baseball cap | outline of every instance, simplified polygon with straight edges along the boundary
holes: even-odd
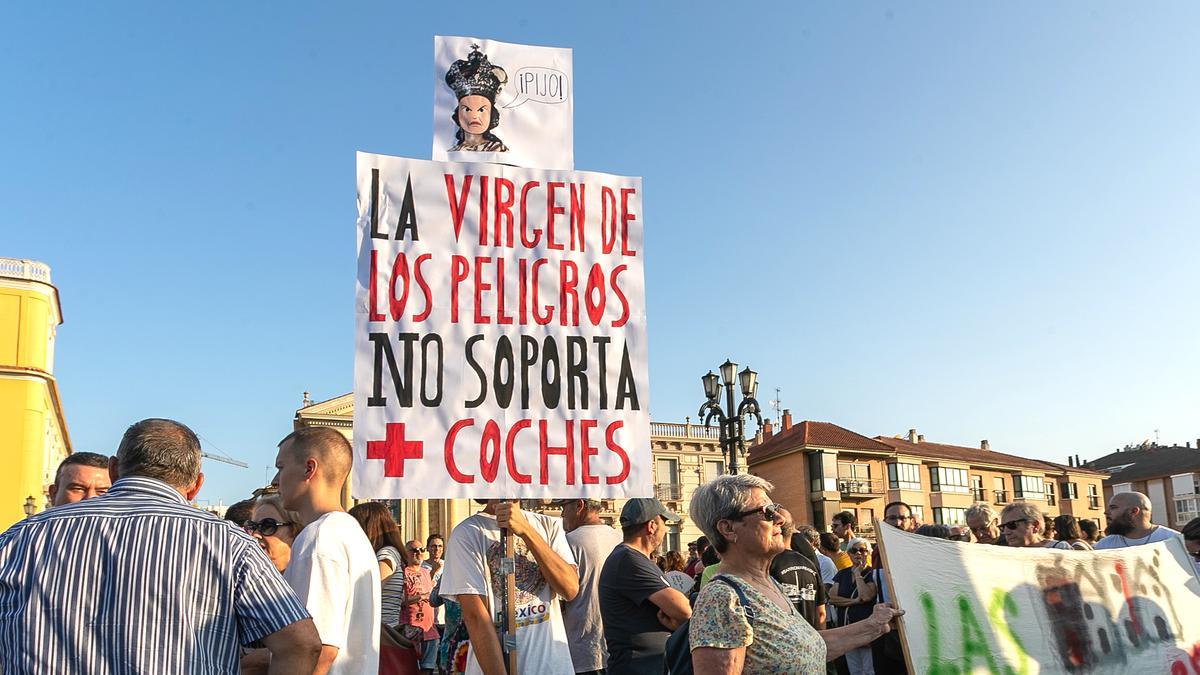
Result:
[[[669,510],[658,500],[654,498],[635,498],[629,500],[623,508],[620,517],[620,523],[622,527],[642,524],[650,521],[659,516],[663,517],[669,524],[677,524],[682,522],[682,518]]]

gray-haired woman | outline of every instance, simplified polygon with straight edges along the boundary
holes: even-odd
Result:
[[[772,559],[785,548],[778,511],[781,506],[771,502],[768,493],[774,486],[753,475],[725,475],[699,488],[691,497],[690,516],[722,555],[721,582],[706,584],[698,597],[691,619],[689,634],[694,671],[699,675],[746,673],[825,673],[825,662],[866,644],[890,630],[891,620],[902,613],[887,605],[877,605],[868,618],[851,626],[816,632],[795,609],[780,586],[768,575]],[[738,590],[744,595],[753,616],[748,617],[739,598]]]

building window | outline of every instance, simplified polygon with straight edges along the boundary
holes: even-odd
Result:
[[[810,478],[810,491],[813,493],[819,493],[824,491],[823,453],[819,452],[814,452],[809,455],[808,460],[808,466]]]
[[[971,488],[973,499],[978,502],[986,502],[987,498],[983,486],[983,480],[982,476],[976,475],[971,475]]]
[[[930,467],[931,491],[936,492],[949,492],[966,494],[970,492],[967,481],[967,473],[965,469],[961,469],[942,467]]]
[[[934,507],[934,522],[938,524],[951,525],[966,523],[965,509],[960,508]]]
[[[1033,499],[1038,500],[1045,498],[1043,477],[1033,476],[1019,475],[1014,477],[1014,494],[1016,498],[1029,500]]]
[[[724,464],[724,460],[706,460],[704,463],[704,480],[706,483],[711,481],[725,473]]]
[[[1045,490],[1045,494],[1047,505],[1052,506],[1056,505],[1055,488],[1055,483],[1048,481],[1044,483]]]
[[[678,500],[682,498],[682,492],[678,476],[678,463],[676,459],[670,458],[658,458],[657,463],[657,475],[656,498],[662,501],[673,500]]]
[[[1070,500],[1078,498],[1077,484],[1073,482],[1064,482],[1062,485],[1062,498],[1065,500]]]
[[[1181,526],[1193,519],[1200,516],[1200,498],[1193,497],[1175,498],[1176,520],[1176,524]]]
[[[1089,508],[1096,509],[1100,508],[1098,491],[1096,484],[1088,484],[1088,492]]]
[[[870,477],[870,466],[866,464],[843,462],[838,463],[838,475],[839,479],[867,481]]]
[[[896,489],[920,491],[922,488],[920,480],[920,469],[919,465],[906,463],[888,463],[888,469],[889,489],[898,490]]]
[[[993,492],[994,503],[999,504],[1003,504],[1009,501],[1004,478],[1001,476],[996,476],[993,480],[994,487]]]
[[[912,515],[916,518],[918,522],[924,522],[924,512],[923,505],[910,505],[910,511]]]
[[[681,540],[680,525],[669,525],[668,528],[664,550],[671,551],[679,551],[684,550],[681,546]]]

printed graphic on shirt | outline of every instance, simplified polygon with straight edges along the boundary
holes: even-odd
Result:
[[[540,571],[540,567],[522,539],[514,538],[514,546],[516,601],[515,611],[517,628],[539,624],[550,619],[548,604],[538,597],[546,586],[546,582]],[[505,592],[505,578],[500,572],[500,562],[503,557],[503,542],[493,542],[488,547],[486,555],[492,585],[493,597],[501,598]]]

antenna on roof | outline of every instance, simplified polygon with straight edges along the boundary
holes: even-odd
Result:
[[[774,400],[769,401],[769,406],[775,409],[776,415],[775,419],[777,423],[780,423],[781,417],[781,404],[780,387],[775,387],[776,396]]]

